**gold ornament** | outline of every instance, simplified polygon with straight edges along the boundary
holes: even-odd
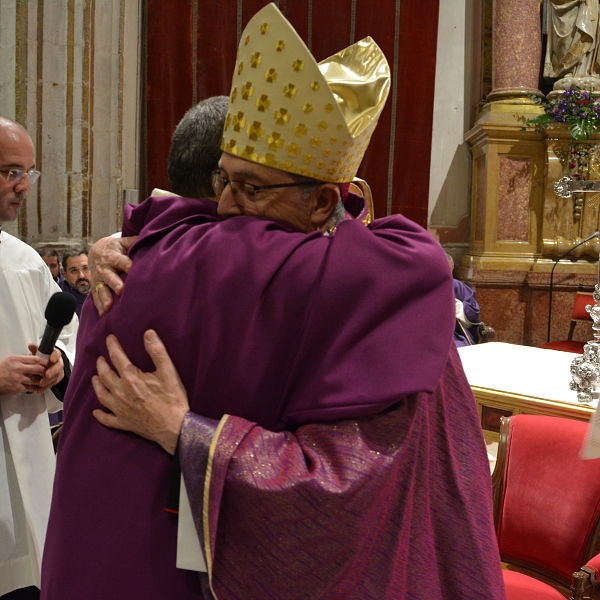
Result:
[[[227,122],[222,144],[224,151],[239,157],[286,171],[311,177],[321,181],[348,182],[354,178],[386,101],[390,86],[390,69],[385,57],[375,42],[369,36],[317,64],[302,40],[274,4],[268,4],[251,19],[242,35],[232,82]],[[337,134],[324,136],[326,130]]]

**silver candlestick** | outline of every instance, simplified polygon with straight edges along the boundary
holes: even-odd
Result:
[[[595,286],[593,297],[596,302],[595,306],[589,305],[585,307],[593,321],[593,340],[584,345],[584,354],[577,357],[571,362],[570,370],[572,377],[570,384],[570,389],[577,392],[577,399],[581,402],[590,402],[600,395],[596,390],[600,382],[600,272],[599,274],[599,283]],[[554,184],[554,190],[557,195],[567,199],[577,192],[600,192],[600,180],[575,180],[569,177],[564,177]]]
[[[600,284],[596,284],[593,294],[593,297],[596,302],[596,306],[588,305],[584,308],[589,312],[593,322],[592,328],[594,340],[585,344],[583,355],[577,357],[572,361],[570,369],[572,377],[570,384],[570,389],[577,392],[577,399],[581,402],[590,402],[597,397],[600,393],[595,391],[600,381]]]
[[[565,176],[554,184],[554,190],[557,196],[564,198],[570,198],[573,193],[582,192],[600,192],[600,180],[586,180],[574,179]]]

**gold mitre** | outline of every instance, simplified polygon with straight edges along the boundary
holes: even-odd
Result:
[[[238,51],[222,145],[223,151],[253,162],[328,182],[348,182],[355,176],[387,98],[390,84],[390,69],[384,54],[371,38],[367,37],[318,64],[300,37],[274,4],[269,4],[258,12],[249,22],[242,35]]]

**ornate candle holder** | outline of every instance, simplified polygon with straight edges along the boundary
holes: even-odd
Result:
[[[600,397],[600,392],[595,391],[600,382],[600,273],[599,282],[595,287],[593,297],[596,302],[596,306],[586,305],[586,310],[590,315],[593,321],[593,334],[594,340],[585,344],[583,355],[577,357],[572,361],[570,369],[572,377],[570,384],[570,389],[577,392],[577,399],[581,402],[589,402]],[[554,188],[556,194],[561,197],[568,198],[574,193],[581,192],[600,192],[600,181],[578,180],[565,176],[555,183]]]
[[[587,343],[584,347],[584,354],[575,358],[571,364],[570,370],[572,377],[570,385],[570,389],[577,392],[577,399],[581,402],[590,402],[600,394],[596,392],[596,388],[600,382],[600,285],[596,284],[593,296],[596,302],[596,306],[586,305],[586,310],[590,315],[593,321],[593,334],[594,340]]]
[[[573,182],[583,182],[600,178],[599,164],[600,158],[600,145],[595,142],[587,141],[580,142],[551,139],[550,146],[559,160],[567,177],[562,178],[559,183],[569,180]],[[579,190],[572,187],[567,196],[557,192],[560,197],[573,197],[573,222],[579,222],[582,216],[584,200],[583,195],[578,191],[588,191],[583,189]],[[591,207],[598,201],[600,195],[596,193],[593,198],[588,199],[588,203]]]
[[[592,192],[596,194],[600,193],[600,180],[591,180],[575,179],[565,176],[554,184],[554,191],[558,197],[569,198],[573,196],[573,194],[580,192]]]

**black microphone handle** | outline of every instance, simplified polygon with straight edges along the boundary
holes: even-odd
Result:
[[[54,349],[57,340],[62,330],[62,327],[58,328],[53,327],[47,323],[45,329],[41,342],[38,347],[38,350],[36,354],[37,356],[43,355],[49,357]]]
[[[549,310],[548,321],[547,338],[547,342],[550,342],[551,331],[552,309],[553,283],[554,271],[559,262],[568,255],[574,250],[585,243],[596,237],[600,235],[600,231],[596,231],[591,235],[586,238],[571,248],[565,253],[558,258],[551,269],[551,273],[549,289]]]

